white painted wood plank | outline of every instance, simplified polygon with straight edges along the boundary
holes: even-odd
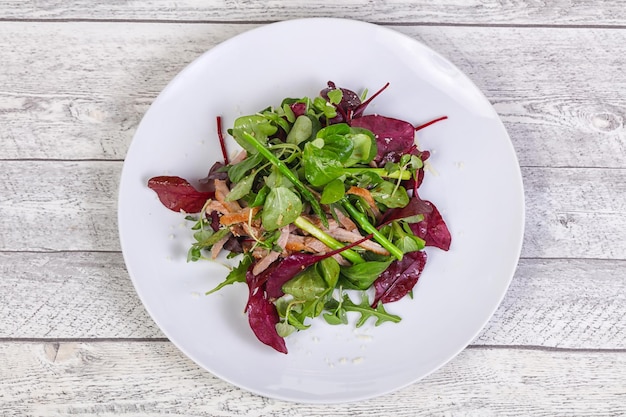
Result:
[[[0,164],[0,186],[3,191],[0,197],[0,218],[3,218],[3,231],[0,237],[0,250],[120,250],[117,228],[117,190],[122,164],[118,162],[99,162],[5,161]]]
[[[0,253],[0,316],[4,318],[0,323],[0,338],[163,338],[164,336],[142,306],[126,270],[121,253],[93,253],[76,252],[54,253],[17,253]]]
[[[473,345],[525,345],[561,348],[614,349],[626,349],[626,261],[575,260],[565,259],[521,259],[515,276],[504,299]]]
[[[82,23],[78,24],[2,23],[0,27],[0,45],[11,45],[3,51],[3,69],[0,73],[0,141],[0,159],[24,158],[105,159],[123,159],[137,125],[156,96],[177,73],[206,50],[246,29],[247,26],[107,24]]]
[[[187,64],[218,43],[254,26],[246,25],[196,24],[64,23],[4,23],[0,27],[0,44],[11,45],[3,54],[3,70],[0,75],[0,159],[56,158],[67,159],[123,159],[139,121],[160,90]],[[626,167],[626,100],[621,92],[626,90],[625,58],[622,49],[626,41],[626,31],[597,29],[591,30],[538,28],[414,27],[395,26],[397,30],[424,42],[449,58],[473,79],[494,105],[508,129],[522,165],[561,167]]]
[[[0,338],[160,338],[164,337],[142,307],[126,271],[121,253],[67,253],[0,253],[0,318]],[[536,346],[585,349],[626,349],[626,265],[625,261],[523,259],[503,303],[473,345],[497,345]]]
[[[536,168],[524,168],[523,175],[526,199],[526,219],[523,256],[531,257],[552,258],[567,257],[578,258],[626,259],[626,173],[626,169],[610,169],[560,168],[556,169]]]
[[[468,349],[436,373],[419,382],[397,392],[363,402],[330,406],[287,403],[256,396],[217,379],[191,362],[167,342],[36,343],[0,343],[0,378],[3,382],[0,408],[9,415],[57,416],[61,415],[102,416],[124,415],[143,416],[165,415],[188,416],[348,416],[429,416],[433,415],[504,416],[569,416],[576,415],[617,416],[626,414],[626,352],[582,352],[503,349]]]
[[[117,231],[117,189],[122,163],[107,161],[66,162],[62,161],[4,161],[0,166],[0,189],[5,190],[0,196],[0,216],[8,226],[0,236],[0,250],[57,250],[116,251],[120,249]],[[626,259],[626,169],[523,168],[523,175],[525,186],[527,212],[526,229],[522,253],[523,257]]]
[[[0,1],[0,16],[6,19],[136,19],[223,21],[271,21],[307,17],[337,17],[389,23],[400,22],[474,24],[585,25],[623,25],[626,21],[626,14],[622,3],[618,0],[607,0],[596,2],[557,0],[546,3],[522,0],[504,2],[495,0],[470,0],[466,1],[448,0],[433,2],[422,0],[375,0],[321,1],[315,2],[299,0],[285,1],[270,1],[250,0],[243,2],[235,0],[213,1],[192,0],[176,1],[144,1],[122,2],[111,0],[94,3],[86,0],[74,1],[70,3],[49,0],[45,1],[27,2],[16,0]]]

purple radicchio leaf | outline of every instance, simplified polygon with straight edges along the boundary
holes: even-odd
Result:
[[[410,252],[405,254],[402,260],[392,262],[388,268],[384,271],[374,283],[375,295],[372,306],[376,306],[380,301],[384,304],[399,300],[411,291],[417,282],[426,263],[427,257],[426,253],[421,251]]]
[[[199,182],[203,188],[202,187],[201,191],[207,191],[211,192],[215,191],[214,186],[214,180],[218,179],[221,180],[228,180],[228,175],[227,171],[221,169],[225,166],[223,163],[218,161],[213,164],[210,169],[206,177],[199,180]]]

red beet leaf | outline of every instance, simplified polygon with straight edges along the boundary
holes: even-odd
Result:
[[[277,351],[286,354],[287,352],[285,341],[277,332],[276,325],[280,320],[278,313],[274,304],[268,300],[265,292],[261,287],[255,291],[251,291],[250,297],[246,306],[246,311],[250,327],[257,338],[263,343],[273,348]]]
[[[396,301],[402,298],[411,291],[417,282],[426,263],[427,257],[426,253],[422,251],[406,253],[401,261],[396,260],[386,269],[374,283],[375,293],[375,297],[372,306],[375,307],[380,301],[384,304]]]
[[[420,214],[424,216],[424,218],[432,212],[433,206],[427,202],[421,199],[416,195],[414,195],[406,206],[401,208],[393,208],[386,211],[380,223],[382,224],[386,224],[396,220],[406,219]]]
[[[379,115],[367,115],[353,119],[351,126],[364,128],[372,132],[376,138],[378,150],[374,161],[379,162],[389,153],[408,153],[414,145],[414,139],[415,135],[413,125],[405,121],[400,120]]]
[[[179,212],[182,210],[187,213],[197,213],[201,211],[203,206],[209,198],[213,198],[214,194],[210,192],[204,192],[196,190],[187,180],[176,176],[160,176],[151,178],[148,182],[148,187],[156,192],[160,201],[162,202],[164,206],[173,211]]]
[[[290,107],[296,117],[306,114],[307,106],[305,103],[298,102],[290,105]]]
[[[429,201],[422,200],[423,203],[431,207],[431,211],[424,214],[424,220],[417,223],[410,224],[411,229],[415,235],[423,239],[424,239],[426,246],[433,246],[446,251],[449,250],[451,242],[451,235],[445,222],[435,205]]]
[[[349,122],[352,113],[361,105],[361,101],[358,95],[354,92],[348,89],[340,88],[342,92],[342,100],[335,106],[337,110],[337,116],[329,121],[330,124],[334,124],[344,122]],[[328,100],[328,92],[338,88],[332,81],[328,81],[328,88],[323,89],[320,93],[320,96]]]

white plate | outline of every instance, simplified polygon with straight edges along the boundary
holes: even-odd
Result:
[[[304,19],[271,24],[237,36],[208,51],[179,74],[158,97],[141,122],[127,155],[121,179],[119,202],[119,226],[123,252],[130,275],[143,304],[167,337],[186,355],[213,374],[244,389],[273,398],[303,402],[330,403],[361,400],[387,393],[415,382],[444,365],[472,341],[499,305],[513,276],[521,248],[524,218],[523,190],[519,165],[509,138],[494,109],[473,83],[445,58],[415,40],[387,28],[356,21],[333,19]],[[243,313],[247,292],[245,284],[236,284],[207,297],[203,293],[225,278],[226,268],[211,262],[186,263],[186,252],[192,239],[181,215],[165,209],[146,185],[150,176],[179,175],[192,181],[204,177],[213,161],[221,159],[215,127],[215,116],[223,115],[225,127],[231,126],[235,118],[279,103],[285,97],[315,96],[330,81],[359,92],[368,87],[370,94],[389,81],[391,86],[367,110],[418,124],[446,114],[450,118],[418,133],[420,148],[434,151],[430,161],[436,172],[428,172],[420,193],[439,206],[453,237],[451,251],[428,250],[429,260],[412,298],[387,305],[387,310],[404,318],[399,324],[386,323],[378,327],[331,326],[317,319],[309,330],[287,337],[288,355],[280,354],[256,340]],[[232,153],[238,148],[233,140],[228,147]]]

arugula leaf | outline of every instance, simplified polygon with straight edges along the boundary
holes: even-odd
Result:
[[[388,321],[396,323],[400,322],[402,320],[399,316],[388,313],[380,301],[375,308],[370,306],[367,294],[364,293],[361,303],[355,304],[346,293],[344,296],[342,307],[346,312],[358,312],[361,316],[356,323],[356,327],[361,327],[369,318],[373,318],[376,320],[375,325],[376,326]]]
[[[228,167],[228,176],[232,183],[237,183],[245,177],[248,172],[263,162],[264,159],[262,155],[258,154],[253,154],[255,155],[250,155],[237,164],[232,165]]]
[[[347,316],[346,311],[343,307],[343,298],[339,301],[333,298],[332,298],[325,304],[325,309],[329,311],[323,315],[324,320],[329,324],[334,325],[348,324],[348,320]]]
[[[223,228],[225,229],[220,229],[214,233],[208,234],[198,235],[202,237],[202,240],[193,243],[193,246],[202,249],[209,248],[226,236],[231,232],[228,228]]]
[[[238,266],[232,269],[224,281],[211,290],[206,292],[205,295],[211,294],[219,290],[228,285],[238,282],[246,282],[246,273],[249,268],[252,264],[253,260],[249,254],[245,254],[243,258],[240,262]]]

